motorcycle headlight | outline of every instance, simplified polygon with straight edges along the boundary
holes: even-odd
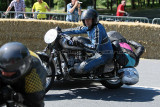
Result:
[[[55,41],[58,35],[58,33],[56,29],[51,29],[48,31],[47,32],[44,37],[44,39],[45,43],[49,44]]]

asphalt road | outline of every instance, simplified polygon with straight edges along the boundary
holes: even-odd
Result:
[[[139,83],[135,85],[131,86],[127,86],[125,85],[118,89],[111,90],[107,89],[99,83],[98,82],[86,81],[65,82],[64,83],[56,82],[54,88],[47,93],[45,97],[45,107],[160,107],[160,69],[159,71],[160,65],[160,60],[155,60],[141,59],[139,65],[136,69],[139,71],[140,79]]]

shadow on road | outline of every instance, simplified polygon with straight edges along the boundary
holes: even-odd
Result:
[[[155,96],[160,96],[160,90],[154,90],[146,88],[135,88],[123,87],[119,89],[107,89],[100,84],[96,84],[96,85],[91,82],[87,81],[75,82],[61,83],[55,84],[55,88],[53,88],[53,94],[47,94],[45,98],[45,101],[53,101],[62,100],[83,99],[99,100],[110,101],[116,101],[133,102],[140,102],[153,101]],[[56,93],[57,89],[60,92],[64,90],[67,90],[67,92],[61,93]]]

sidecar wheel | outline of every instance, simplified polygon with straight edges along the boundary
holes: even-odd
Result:
[[[54,81],[55,77],[55,67],[53,63],[51,63],[48,65],[49,58],[45,56],[39,56],[42,61],[42,62],[44,66],[47,71],[46,82],[45,92],[47,93],[53,86]]]
[[[123,84],[120,79],[115,79],[117,80],[104,80],[100,81],[102,85],[109,89],[116,89],[120,88]]]

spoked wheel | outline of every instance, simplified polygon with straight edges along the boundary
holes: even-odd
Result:
[[[53,63],[48,64],[50,63],[48,63],[49,59],[48,57],[44,56],[38,56],[40,57],[45,68],[47,72],[46,81],[46,85],[45,92],[47,93],[52,87],[54,82],[55,76],[55,68]]]
[[[109,89],[115,89],[120,88],[123,84],[120,79],[116,78],[115,79],[109,80],[104,80],[100,81],[102,85]]]

